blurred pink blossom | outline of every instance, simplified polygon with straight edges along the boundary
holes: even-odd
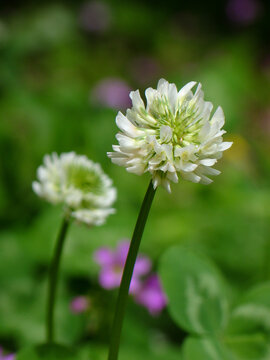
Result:
[[[123,270],[127,256],[129,248],[129,241],[125,241],[120,243],[115,251],[105,247],[99,249],[95,252],[94,257],[95,261],[101,266],[101,270],[99,276],[99,282],[102,287],[106,289],[111,289],[116,288],[120,286]],[[151,263],[150,259],[144,256],[139,255],[137,258],[134,269],[131,283],[130,288],[130,293],[135,294],[141,286],[141,277],[149,273],[151,269]]]
[[[70,304],[70,309],[72,313],[77,314],[82,313],[89,309],[90,304],[90,300],[85,296],[78,296],[74,298],[73,298]]]
[[[101,1],[92,1],[84,4],[81,9],[79,16],[79,20],[81,27],[87,31],[95,33],[101,33],[106,31],[110,27],[111,21],[111,12],[109,6],[105,3]]]
[[[0,360],[15,360],[15,354],[12,354],[4,355],[4,352],[2,347],[0,347]]]
[[[125,109],[131,106],[131,100],[129,96],[131,89],[126,82],[116,78],[108,78],[100,81],[93,89],[91,95],[92,99],[97,103],[104,106],[117,109]]]
[[[260,12],[261,8],[261,3],[258,2],[258,0],[229,0],[228,4],[227,5],[227,14],[230,20],[236,23],[246,25],[251,23],[256,19]]]
[[[151,274],[145,281],[138,292],[136,293],[135,297],[135,301],[140,304],[147,308],[150,314],[154,315],[158,315],[163,309],[167,303],[167,299],[165,294],[162,289],[159,278],[156,274]]]
[[[163,291],[157,274],[151,272],[152,264],[149,258],[145,256],[139,255],[137,258],[130,287],[130,292],[137,303],[147,308],[151,315],[158,315],[167,304],[166,294]],[[129,248],[129,241],[124,241],[119,243],[118,248],[114,251],[106,247],[101,248],[96,251],[94,255],[94,259],[101,267],[99,275],[99,282],[102,287],[106,289],[112,289],[120,286],[123,271]]]

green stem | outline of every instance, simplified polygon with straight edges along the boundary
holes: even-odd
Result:
[[[53,343],[54,339],[54,317],[55,303],[57,286],[60,261],[63,249],[64,242],[68,228],[69,224],[69,220],[66,218],[64,218],[60,230],[55,247],[54,253],[49,270],[49,284],[48,288],[47,311],[47,343]]]
[[[137,256],[140,244],[144,229],[151,206],[155,193],[155,189],[153,189],[152,180],[151,180],[149,185],[140,210],[134,231],[131,242],[127,258],[124,269],[120,287],[117,301],[113,324],[111,334],[109,353],[108,360],[117,360],[118,356],[120,341],[122,327],[128,298],[128,294],[133,271]]]
[[[263,281],[265,281],[269,280],[270,268],[269,260],[270,248],[270,242],[268,238],[265,239],[264,251],[264,255],[262,267],[262,277]]]

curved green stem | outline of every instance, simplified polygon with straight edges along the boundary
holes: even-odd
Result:
[[[66,218],[64,218],[60,230],[55,247],[54,253],[49,270],[49,285],[48,289],[47,310],[47,343],[53,343],[54,339],[54,316],[55,304],[57,285],[60,261],[63,249],[64,242],[67,232],[69,224],[69,220]]]
[[[128,298],[128,294],[133,271],[137,256],[142,236],[147,219],[151,206],[155,193],[155,189],[153,189],[152,180],[151,180],[149,185],[140,210],[134,231],[131,242],[127,258],[124,269],[120,287],[118,296],[112,329],[111,334],[109,353],[108,360],[117,360],[118,356],[120,341],[122,327]]]
[[[270,268],[269,260],[270,248],[270,242],[268,238],[266,238],[264,248],[264,253],[262,265],[262,277],[263,281],[265,281],[269,280]]]

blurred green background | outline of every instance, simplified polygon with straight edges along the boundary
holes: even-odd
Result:
[[[163,77],[181,87],[188,81],[194,80],[202,83],[206,99],[223,107],[226,117],[225,140],[235,142],[216,167],[223,172],[210,186],[181,182],[173,186],[171,196],[162,189],[158,190],[140,250],[151,257],[156,265],[162,252],[173,244],[183,244],[201,251],[210,257],[222,271],[235,297],[253,285],[270,278],[270,185],[270,82],[269,3],[257,0],[203,1],[182,2],[166,1],[105,1],[76,1],[2,2],[0,6],[0,174],[0,345],[11,351],[17,351],[20,347],[43,341],[46,276],[53,245],[61,220],[61,208],[51,206],[35,196],[30,187],[45,153],[74,151],[102,164],[118,189],[117,214],[110,217],[104,226],[90,229],[86,227],[73,225],[68,237],[63,260],[58,311],[58,338],[62,343],[91,344],[96,350],[95,359],[102,359],[107,346],[108,334],[116,293],[101,290],[97,283],[98,268],[92,261],[92,252],[100,246],[114,247],[122,238],[130,238],[140,204],[149,180],[147,175],[138,177],[111,163],[106,154],[116,142],[115,115],[129,106],[128,91],[139,88],[142,92],[149,86],[155,87],[159,78]],[[151,353],[154,359],[178,359],[180,344],[185,335],[175,325],[165,310],[160,317],[152,318],[145,310],[131,302],[124,331],[123,354],[126,347],[136,349],[125,359],[143,358],[144,350]],[[88,293],[94,304],[91,312],[77,317],[68,310],[72,297]]]

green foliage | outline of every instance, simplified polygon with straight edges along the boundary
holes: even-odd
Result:
[[[219,340],[211,337],[207,337],[197,338],[189,337],[185,342],[183,346],[183,360],[210,360],[214,359],[223,360],[237,360],[224,346]]]
[[[218,271],[208,259],[182,247],[172,247],[163,256],[160,271],[162,281],[168,297],[168,306],[173,319],[182,327],[192,334],[197,334],[188,337],[183,344],[183,356],[185,360],[210,360],[214,359],[225,360],[263,360],[269,358],[270,351],[270,283],[263,283],[250,290],[239,299],[235,306],[228,312],[229,301],[224,286],[224,282]],[[190,289],[190,284],[194,284],[192,288],[192,296]]]
[[[166,252],[162,259],[160,274],[164,287],[166,293],[169,299],[169,309],[173,318],[181,327],[190,332],[199,335],[218,333],[226,326],[228,315],[228,303],[224,286],[217,270],[209,260],[184,248],[178,247],[173,247]]]
[[[75,351],[63,346],[59,345],[39,345],[41,346],[36,346],[31,348],[27,348],[20,351],[16,357],[17,360],[79,360],[79,357],[77,356]]]
[[[101,290],[97,282],[98,268],[92,259],[93,252],[100,246],[115,247],[120,239],[130,238],[137,213],[149,180],[148,176],[137,177],[112,164],[105,155],[115,141],[117,110],[95,104],[91,91],[99,81],[111,77],[123,79],[134,89],[155,86],[159,77],[164,77],[180,86],[191,80],[202,81],[206,99],[223,107],[226,118],[226,139],[235,143],[216,167],[223,172],[210,187],[181,181],[173,186],[171,196],[159,188],[144,234],[141,251],[152,258],[154,265],[169,246],[186,245],[174,254],[169,250],[161,264],[164,285],[170,299],[169,312],[179,329],[172,322],[167,312],[154,319],[130,300],[120,356],[124,359],[179,360],[181,343],[186,335],[181,329],[189,332],[183,347],[183,358],[190,360],[261,360],[270,358],[269,351],[269,284],[257,285],[270,278],[269,216],[270,212],[269,108],[270,98],[269,66],[265,60],[264,39],[261,33],[263,17],[250,27],[218,30],[228,21],[219,21],[223,8],[216,12],[222,1],[200,14],[200,7],[194,12],[193,4],[178,2],[179,8],[166,2],[120,2],[109,0],[110,26],[104,33],[89,33],[81,24],[81,1],[60,3],[27,1],[12,7],[3,1],[0,25],[0,200],[0,345],[11,352],[44,341],[45,331],[44,323],[48,266],[63,210],[44,203],[33,194],[31,184],[45,153],[75,151],[101,163],[118,188],[117,212],[104,226],[90,229],[72,224],[63,256],[57,305],[57,340],[64,344],[80,344],[82,360],[104,360],[107,355],[107,345],[116,293]],[[87,314],[75,315],[69,311],[70,299],[83,293],[91,298],[92,307]],[[153,69],[138,65],[140,58],[147,58],[154,62]],[[229,297],[222,277],[216,267],[220,268],[231,287]],[[39,352],[28,350],[25,357],[40,356]],[[219,355],[211,358],[209,348]]]
[[[171,347],[163,349],[157,348],[158,349],[153,348],[147,349],[141,348],[137,346],[131,345],[127,346],[125,345],[121,347],[119,355],[119,360],[136,360],[146,358],[150,360],[161,360],[165,359],[172,360],[183,360],[179,349]],[[88,347],[82,348],[80,351],[80,356],[79,360],[89,360],[87,359],[103,360],[107,358],[108,352],[108,347],[102,346],[93,345]]]
[[[226,342],[231,349],[237,354],[240,360],[253,360],[269,358],[270,354],[270,283],[264,283],[253,288],[244,295],[232,310],[231,318],[226,335]]]

